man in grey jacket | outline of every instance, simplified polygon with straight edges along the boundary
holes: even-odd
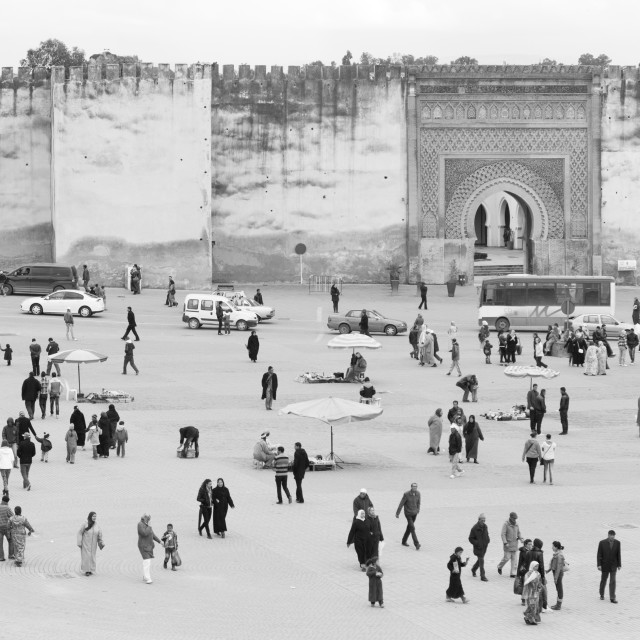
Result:
[[[509,518],[502,526],[501,535],[503,545],[504,555],[497,568],[499,574],[501,575],[503,566],[510,560],[510,577],[515,579],[517,566],[516,555],[518,548],[518,542],[524,540],[521,536],[519,527],[517,523],[518,516],[515,512],[511,512]]]
[[[396,518],[398,518],[401,511],[404,507],[404,514],[407,521],[407,527],[403,536],[402,541],[402,546],[409,546],[407,540],[411,534],[416,550],[419,550],[421,546],[418,540],[415,530],[415,521],[420,511],[421,497],[417,483],[412,483],[410,490],[404,493],[396,512]]]

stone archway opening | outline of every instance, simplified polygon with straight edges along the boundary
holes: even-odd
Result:
[[[532,273],[531,246],[530,246],[532,223],[531,218],[531,209],[524,198],[514,192],[499,191],[486,197],[478,207],[474,220],[474,230],[476,235],[474,257],[474,278],[512,273]]]

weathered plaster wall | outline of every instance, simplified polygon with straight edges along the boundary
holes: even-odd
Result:
[[[0,268],[7,270],[31,261],[51,261],[53,257],[53,240],[51,214],[51,188],[50,175],[51,153],[51,96],[49,79],[45,71],[41,70],[33,77],[24,70],[15,78],[11,68],[3,68],[0,80]]]
[[[602,232],[603,274],[619,277],[620,281],[632,282],[636,279],[629,273],[617,271],[617,260],[636,259],[640,267],[640,74],[636,67],[610,67],[603,88],[602,145],[601,161],[602,171]]]
[[[178,286],[190,288],[203,286],[210,282],[210,168],[209,114],[211,85],[209,67],[177,65],[174,78],[166,64],[155,70],[149,65],[142,65],[138,76],[135,65],[124,65],[121,78],[119,65],[106,65],[106,69],[89,66],[88,78],[83,78],[82,69],[72,69],[68,82],[53,73],[53,122],[56,252],[58,262],[88,264],[93,280],[113,285],[123,283],[124,265],[135,262],[142,266],[145,286],[165,286],[169,274],[174,274]]]
[[[387,281],[390,260],[406,266],[406,162],[403,87],[400,68],[358,67],[289,69],[285,75],[281,67],[257,68],[225,66],[220,73],[213,69],[212,119],[212,217],[214,245],[214,280],[295,281],[299,276],[299,258],[294,252],[295,244],[304,243],[308,249],[304,259],[304,274],[334,274],[355,282]]]

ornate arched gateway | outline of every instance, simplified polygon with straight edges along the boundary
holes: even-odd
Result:
[[[409,73],[407,80],[409,252],[410,272],[436,284],[448,280],[453,260],[460,272],[473,276],[474,214],[485,198],[501,190],[515,196],[530,212],[526,241],[528,271],[539,274],[597,274],[601,272],[600,223],[600,79],[596,70],[586,67],[432,67]]]

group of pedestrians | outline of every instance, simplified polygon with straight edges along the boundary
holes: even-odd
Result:
[[[235,506],[229,491],[222,478],[218,478],[214,488],[211,479],[205,479],[198,490],[197,499],[199,504],[198,527],[198,533],[202,537],[202,530],[206,531],[207,538],[212,539],[209,523],[213,518],[213,528],[214,534],[225,539],[227,529],[226,522],[226,518],[229,507],[233,509]]]

